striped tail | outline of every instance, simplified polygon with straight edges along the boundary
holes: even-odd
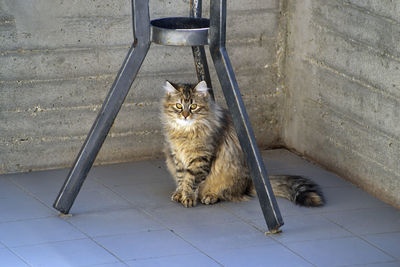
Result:
[[[288,199],[294,203],[301,206],[312,207],[323,206],[325,202],[324,197],[320,188],[317,184],[308,178],[300,176],[282,175],[272,175],[269,177],[275,196],[284,198]]]

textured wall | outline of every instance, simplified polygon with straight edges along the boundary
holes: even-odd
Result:
[[[287,9],[287,50],[285,66],[287,93],[283,136],[286,144],[349,179],[380,198],[400,208],[400,108],[400,1],[364,0],[296,0],[290,0]]]
[[[0,173],[15,172],[69,166],[76,155],[127,52],[132,40],[130,5],[130,0],[72,0],[68,1],[38,0],[0,0]],[[260,145],[267,146],[275,143],[278,137],[280,114],[283,96],[277,88],[276,42],[278,29],[279,0],[249,0],[244,6],[242,1],[233,0],[228,2],[228,21],[227,46],[253,125]],[[165,79],[180,81],[197,81],[190,48],[174,48],[153,45],[98,158],[97,163],[128,161],[133,159],[160,156],[162,141],[158,116],[162,85]],[[187,0],[168,1],[150,0],[150,12],[152,18],[168,16],[184,16],[188,14],[189,4]],[[218,101],[222,103],[221,92],[217,90]],[[218,84],[212,67],[214,85]],[[204,6],[204,14],[208,15],[208,7]]]

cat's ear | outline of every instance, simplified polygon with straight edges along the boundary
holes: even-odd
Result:
[[[203,96],[207,96],[208,95],[208,91],[209,89],[206,82],[204,81],[200,81],[195,87],[195,92]]]
[[[170,94],[176,93],[177,89],[175,87],[171,82],[167,81],[166,82],[163,88],[164,88],[165,91],[167,95],[172,95]]]

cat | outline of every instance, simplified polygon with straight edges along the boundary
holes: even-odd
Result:
[[[219,201],[240,201],[247,200],[249,196],[255,196],[255,189],[252,181],[235,131],[228,111],[220,107],[211,97],[206,82],[202,81],[195,85],[189,84],[177,84],[167,81],[164,86],[165,94],[161,107],[161,118],[166,143],[164,150],[167,168],[176,182],[176,191],[171,195],[172,200],[180,203],[186,207],[194,207],[198,201],[204,204],[213,204]],[[318,185],[309,179],[301,176],[279,175],[273,175],[269,177],[275,196],[286,198],[299,205],[306,206],[323,206],[324,198]]]

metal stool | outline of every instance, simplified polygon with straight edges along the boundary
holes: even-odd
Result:
[[[150,21],[148,0],[132,0],[134,41],[88,135],[66,179],[54,204],[54,208],[64,214],[68,213],[116,117],[150,47],[151,42],[164,45],[192,46],[196,69],[199,81],[205,80],[211,88],[211,81],[208,69],[204,45],[208,45],[223,92],[233,120],[234,125],[252,177],[266,222],[270,232],[277,232],[283,224],[282,218],[267,175],[262,159],[259,153],[251,126],[241,97],[236,79],[225,47],[226,31],[226,0],[210,0],[210,19],[201,18],[202,5],[200,0],[190,0],[191,9],[190,17],[166,18]]]

